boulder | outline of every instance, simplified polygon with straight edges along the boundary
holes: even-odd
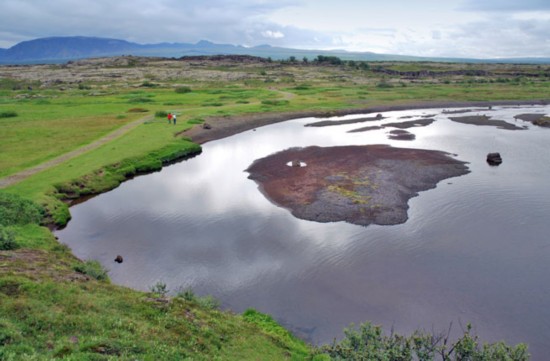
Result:
[[[212,128],[210,124],[206,123],[203,124],[203,129],[210,129]]]
[[[489,165],[496,166],[500,165],[502,163],[502,159],[500,153],[496,152],[494,153],[489,153],[487,156],[487,162]]]
[[[121,255],[117,255],[115,259],[113,260],[118,263],[122,263],[123,261],[123,257]]]

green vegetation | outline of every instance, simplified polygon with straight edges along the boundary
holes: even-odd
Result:
[[[6,118],[17,117],[17,112],[13,111],[2,111],[4,112],[0,112],[0,118]]]
[[[175,92],[179,94],[182,94],[189,93],[193,90],[190,87],[186,86],[180,86],[176,88],[175,87]]]
[[[471,325],[467,325],[463,335],[456,341],[450,343],[448,334],[442,334],[438,335],[417,331],[408,337],[393,333],[387,336],[379,326],[375,326],[367,322],[360,325],[358,329],[353,326],[345,330],[345,339],[330,346],[323,346],[322,351],[330,355],[333,360],[363,360],[367,361],[388,360],[439,360],[443,361],[458,360],[511,360],[524,361],[530,359],[525,344],[514,347],[509,346],[502,342],[491,344],[480,344],[477,336],[471,334]]]
[[[151,292],[141,292],[109,284],[107,270],[94,260],[80,261],[73,256],[68,248],[58,243],[44,224],[64,225],[71,218],[66,201],[112,189],[129,177],[158,170],[165,164],[200,153],[200,146],[181,136],[184,131],[213,117],[275,112],[314,111],[329,113],[335,110],[396,104],[404,105],[422,101],[469,101],[538,99],[550,93],[550,78],[534,66],[487,64],[385,63],[345,62],[338,58],[321,56],[311,61],[298,61],[293,57],[283,63],[271,60],[256,64],[205,61],[201,63],[142,61],[119,67],[121,77],[110,77],[118,68],[109,64],[109,77],[97,75],[97,64],[66,69],[58,66],[44,67],[32,77],[31,67],[8,67],[0,81],[0,181],[49,161],[56,161],[53,165],[0,190],[0,360],[48,360],[56,358],[71,360],[244,360],[261,360],[388,359],[402,349],[403,361],[416,350],[414,344],[428,340],[418,333],[410,337],[384,336],[379,328],[363,325],[360,331],[348,331],[342,342],[316,350],[297,339],[268,316],[253,310],[237,315],[217,310],[220,302],[209,296],[198,297],[192,290],[184,290],[171,297],[163,282],[151,286]],[[448,359],[460,359],[467,350],[469,359],[525,360],[524,345],[512,348],[503,344],[482,347],[468,331]],[[178,114],[178,125],[167,125],[165,117],[167,107]],[[135,79],[125,75],[128,67],[140,68],[146,79]],[[391,75],[388,71],[405,72],[431,70],[428,75]],[[58,158],[76,150],[83,150],[72,157]],[[340,193],[353,197],[348,189],[334,189]],[[105,141],[83,151],[101,139]],[[86,83],[81,82],[82,75],[86,75]]]
[[[74,265],[73,268],[75,271],[91,277],[97,280],[102,281],[109,281],[108,275],[108,271],[97,261],[93,260],[89,260],[84,262],[80,262]]]
[[[0,226],[0,251],[17,249],[19,247],[15,240],[15,233],[10,229],[3,226]]]

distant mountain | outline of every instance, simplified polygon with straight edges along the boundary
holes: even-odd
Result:
[[[253,47],[246,47],[228,44],[217,44],[203,40],[195,44],[185,43],[174,43],[140,44],[117,39],[76,36],[74,37],[50,37],[21,42],[8,49],[0,49],[0,64],[51,63],[58,63],[85,58],[124,55],[174,57],[201,55],[218,55],[222,54],[235,55],[250,55],[275,59],[287,59],[292,56],[299,60],[305,57],[311,60],[319,55],[336,56],[345,60],[382,61],[430,61],[453,62],[486,62],[527,63],[550,64],[550,58],[498,59],[468,59],[446,58],[434,58],[372,53],[373,52],[349,52],[342,50],[326,51],[283,48],[264,45]]]

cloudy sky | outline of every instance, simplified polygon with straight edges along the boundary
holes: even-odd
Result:
[[[339,49],[408,55],[487,58],[537,56],[550,57],[550,0],[313,0],[45,0],[0,0],[0,47],[7,48],[21,41],[42,37],[79,35],[115,38],[142,43],[171,42],[195,42],[202,40],[251,46],[265,44],[295,48],[322,49]]]

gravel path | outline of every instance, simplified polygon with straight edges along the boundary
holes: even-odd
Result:
[[[13,185],[33,175],[42,171],[53,167],[89,151],[97,148],[125,134],[146,121],[150,120],[154,117],[151,115],[138,119],[123,126],[101,138],[89,144],[79,148],[31,168],[24,170],[1,179],[0,180],[0,189]]]

